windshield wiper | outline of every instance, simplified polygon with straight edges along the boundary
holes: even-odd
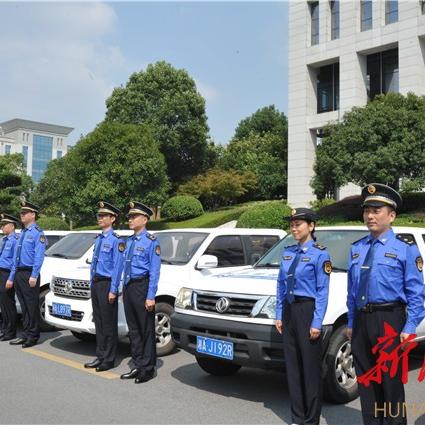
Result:
[[[69,259],[69,257],[63,254],[57,253],[52,253],[54,254],[47,255],[51,257],[56,257],[60,258]]]
[[[279,266],[279,264],[271,263],[265,263],[263,264],[259,264],[254,267],[255,268],[278,268]]]

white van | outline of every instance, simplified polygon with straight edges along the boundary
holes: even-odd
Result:
[[[175,347],[171,337],[170,320],[176,296],[180,288],[203,276],[208,276],[228,270],[247,267],[255,262],[271,247],[287,234],[280,229],[248,229],[210,228],[208,229],[186,229],[152,232],[158,238],[161,248],[161,272],[156,299],[156,330],[158,355],[169,354]],[[86,339],[95,334],[89,282],[90,268],[95,233],[87,233],[80,235],[68,235],[45,255],[62,259],[62,268],[51,278],[51,290],[46,297],[45,321],[52,325],[70,330],[74,336],[80,339]],[[128,340],[128,331],[121,297],[119,297],[118,322],[118,334],[121,339]]]

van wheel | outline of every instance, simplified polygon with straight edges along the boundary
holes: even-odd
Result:
[[[39,297],[39,302],[40,322],[39,320],[40,326],[40,331],[43,332],[50,332],[56,330],[56,328],[45,321],[45,308],[46,310],[45,298],[49,290],[44,290],[40,292]]]
[[[346,326],[344,325],[337,328],[331,336],[325,360],[325,365],[327,372],[325,377],[324,392],[324,396],[327,401],[338,403],[346,403],[355,399],[358,395],[357,379],[353,362],[353,356],[351,350],[351,343],[346,334]]]
[[[76,338],[82,341],[91,342],[96,341],[96,335],[84,332],[82,333],[71,331],[71,334]]]
[[[171,332],[171,316],[174,311],[173,306],[165,302],[160,302],[155,305],[155,321],[156,343],[156,350],[158,356],[164,356],[169,354],[173,352],[175,348],[175,344],[172,339]]]
[[[199,366],[206,372],[212,375],[217,376],[230,376],[238,372],[241,367],[240,365],[233,364],[233,363],[217,359],[213,359],[202,357],[196,356],[196,360]]]

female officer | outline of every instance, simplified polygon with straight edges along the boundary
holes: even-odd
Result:
[[[314,212],[306,208],[299,208],[292,211],[290,222],[290,231],[298,244],[286,247],[283,254],[277,284],[276,329],[283,335],[284,354],[291,406],[292,424],[319,424],[321,408],[321,329],[327,306],[328,298],[329,278],[332,268],[329,255],[326,248],[315,242],[314,231],[317,218]]]

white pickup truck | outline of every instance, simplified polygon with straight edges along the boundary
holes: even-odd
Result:
[[[271,247],[287,234],[280,229],[248,229],[211,228],[207,229],[187,229],[152,232],[157,237],[161,247],[161,271],[156,300],[156,330],[158,355],[165,355],[173,351],[175,345],[171,337],[170,320],[176,295],[181,287],[192,281],[196,281],[201,276],[207,276],[236,268],[246,267],[254,263]],[[46,305],[45,318],[46,322],[56,327],[68,329],[79,339],[90,339],[95,332],[90,294],[90,261],[92,256],[93,242],[97,232],[85,232],[84,237],[70,236],[57,243],[49,252],[50,256],[62,257],[63,268],[51,278],[51,290],[46,297]],[[118,298],[118,336],[125,341],[129,336],[121,297]]]
[[[230,375],[237,372],[243,366],[263,368],[284,368],[282,338],[277,332],[274,325],[276,298],[276,283],[282,254],[285,247],[296,243],[290,234],[268,252],[252,267],[237,271],[218,274],[186,283],[177,296],[175,304],[175,313],[171,316],[172,336],[177,345],[195,356],[200,367],[208,373],[219,376]],[[345,403],[357,397],[357,384],[350,344],[345,332],[347,320],[346,298],[347,284],[346,268],[351,244],[367,234],[366,227],[319,227],[316,231],[317,240],[329,250],[333,265],[333,271],[331,275],[328,307],[323,323],[324,346],[323,351],[324,390],[327,400],[338,403]],[[394,231],[408,240],[414,240],[425,258],[425,228],[403,227],[395,227]],[[418,340],[425,340],[425,319],[417,328]]]

